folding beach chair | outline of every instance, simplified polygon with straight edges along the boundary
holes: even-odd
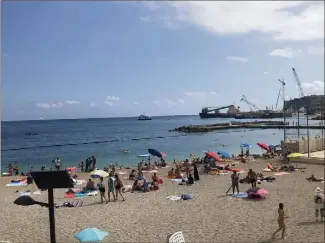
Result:
[[[178,231],[180,232],[176,232],[170,236],[167,237],[167,243],[185,243],[185,241],[182,231]]]

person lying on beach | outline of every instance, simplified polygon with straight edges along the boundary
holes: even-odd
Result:
[[[94,185],[94,183],[89,177],[88,183],[87,181],[86,187],[82,188],[85,190],[95,190],[96,189]]]
[[[309,182],[320,182],[325,180],[322,178],[317,179],[314,175],[313,173],[310,177],[306,178]]]
[[[143,191],[143,186],[139,180],[135,180],[132,186],[131,194],[132,193],[135,191]]]
[[[272,171],[273,171],[277,172],[278,170],[278,168],[277,167],[272,165],[272,163],[268,163],[267,166],[267,168],[271,170]]]
[[[129,180],[135,180],[136,176],[136,170],[132,169],[132,170],[129,176]]]

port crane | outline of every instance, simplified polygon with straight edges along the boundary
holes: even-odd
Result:
[[[245,95],[243,95],[240,101],[242,102],[242,101],[246,103],[249,107],[252,112],[252,107],[258,110],[260,110],[258,107],[249,101],[247,99]]]
[[[279,98],[281,93],[281,89],[280,87],[278,94],[276,103],[275,110],[277,110],[277,105],[278,107]]]
[[[298,75],[295,70],[295,68],[292,68],[294,77],[295,77],[295,80],[297,84],[299,91],[299,97],[302,98],[304,97],[304,92],[301,85],[301,82]]]

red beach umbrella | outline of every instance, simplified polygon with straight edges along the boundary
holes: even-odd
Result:
[[[266,144],[258,142],[257,144],[260,148],[265,150],[267,151],[271,150],[270,149]]]
[[[206,155],[209,157],[214,159],[218,162],[222,161],[221,160],[220,157],[215,154],[216,153],[210,152],[206,152]]]

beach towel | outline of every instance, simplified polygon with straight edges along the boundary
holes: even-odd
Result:
[[[272,170],[268,168],[263,169],[264,172],[272,172]]]
[[[94,196],[98,195],[98,191],[96,190],[96,191],[89,192],[88,191],[87,196]]]
[[[275,173],[272,175],[277,176],[288,175],[291,173],[285,172],[277,172],[279,173]]]
[[[181,200],[181,197],[177,196],[169,196],[166,198],[172,201],[177,201]]]
[[[187,178],[183,178],[185,179],[171,179],[172,182],[175,183],[187,182]]]
[[[153,170],[149,171],[149,173],[155,173],[159,171],[157,170]]]
[[[29,192],[19,192],[19,196],[29,196],[32,194]]]
[[[179,196],[182,200],[186,200],[193,199],[193,196],[189,194],[181,194],[183,195],[178,195],[178,198]]]
[[[245,192],[238,192],[240,193],[236,193],[232,195],[232,197],[237,198],[248,198],[248,194]]]
[[[75,181],[76,185],[81,185],[87,182],[84,180],[77,180]]]
[[[127,173],[124,172],[118,172],[118,174],[123,175]]]
[[[28,184],[27,183],[17,182],[13,182],[6,184],[7,187],[11,187],[22,186],[27,186]]]
[[[75,193],[65,193],[64,196],[64,198],[73,198]]]
[[[41,193],[41,191],[36,191],[32,193],[35,195],[40,195]]]
[[[89,193],[87,192],[76,192],[75,194],[74,192],[74,197],[84,197]]]

